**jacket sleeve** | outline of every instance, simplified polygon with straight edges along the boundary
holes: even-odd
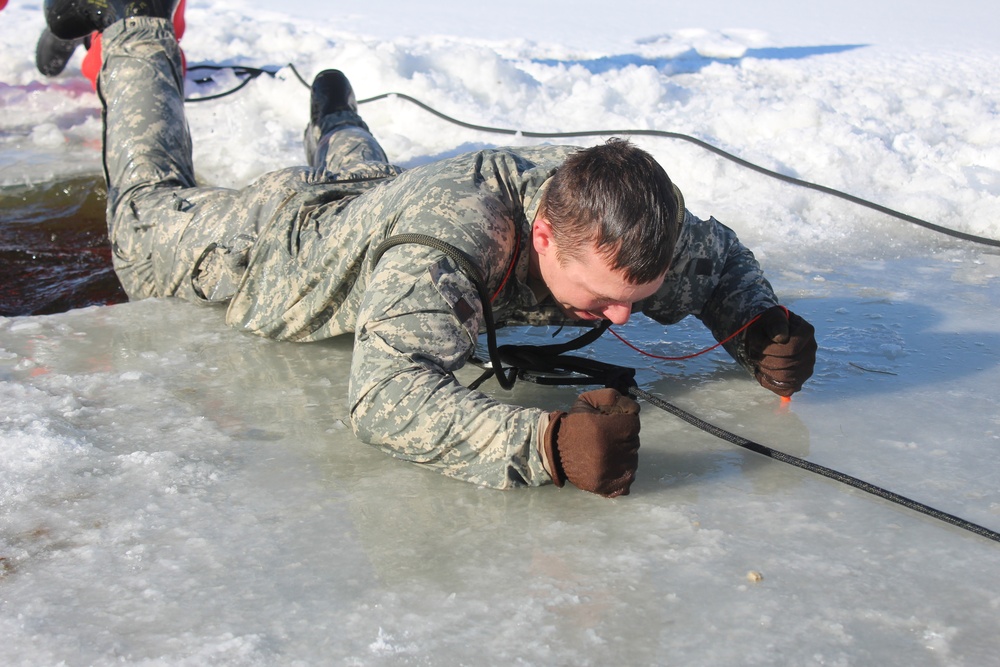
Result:
[[[459,384],[453,374],[471,355],[483,316],[476,289],[448,258],[424,246],[405,245],[390,249],[376,266],[358,316],[349,393],[352,426],[358,437],[396,457],[438,470],[447,475],[489,487],[537,486],[549,482],[536,444],[548,423],[548,412],[506,404]]]
[[[708,327],[717,341],[725,340],[757,314],[779,302],[752,252],[741,243],[733,231],[713,218],[701,220],[687,212],[671,265],[663,285],[655,295],[642,304],[642,312],[662,324],[674,324],[688,315],[694,315]],[[752,372],[752,365],[744,353],[744,333],[723,345],[729,354],[748,371]]]

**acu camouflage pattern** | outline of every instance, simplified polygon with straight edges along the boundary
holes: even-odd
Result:
[[[457,247],[474,260],[491,295],[496,324],[594,324],[569,320],[528,273],[531,224],[549,178],[575,148],[551,146],[480,151],[408,170],[391,165],[359,116],[349,111],[324,118],[312,166],[277,171],[240,190],[196,186],[190,138],[184,118],[179,52],[168,21],[136,17],[113,25],[103,34],[105,61],[98,86],[105,105],[105,164],[109,186],[108,217],[116,270],[130,297],[175,296],[198,302],[228,302],[227,322],[238,328],[278,340],[311,341],[353,332],[355,339],[349,395],[352,425],[359,438],[393,455],[478,484],[500,488],[548,483],[537,446],[549,419],[546,411],[506,404],[460,385],[452,374],[469,360],[485,322],[476,289],[450,258],[424,245],[393,246],[374,267],[370,254],[383,240],[402,233],[428,234]],[[635,308],[666,325],[694,313],[721,339],[776,301],[757,264],[732,231],[713,220],[702,221],[687,213],[671,270],[661,291]],[[746,366],[735,341],[729,350]],[[513,277],[502,282],[513,263]]]

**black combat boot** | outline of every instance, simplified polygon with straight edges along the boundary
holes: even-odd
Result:
[[[120,19],[141,16],[171,19],[179,0],[44,0],[44,14],[50,30],[57,37],[64,40],[71,40],[83,37],[95,31],[101,31]]]
[[[66,40],[58,38],[46,27],[42,31],[36,46],[36,66],[39,72],[50,77],[56,76],[62,73],[77,47],[85,42],[86,38],[81,38]]]
[[[311,87],[310,112],[310,122],[306,129],[304,138],[305,150],[308,164],[312,165],[317,149],[317,145],[322,133],[321,124],[324,117],[337,112],[346,111],[357,112],[358,108],[353,88],[345,75],[340,70],[324,70],[315,77]]]

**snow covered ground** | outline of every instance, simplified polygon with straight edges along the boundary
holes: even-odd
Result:
[[[990,665],[1000,652],[1000,545],[827,480],[734,447],[645,405],[640,473],[630,497],[607,501],[566,487],[504,493],[475,488],[385,457],[357,441],[344,424],[350,340],[295,346],[246,337],[224,327],[219,310],[157,300],[41,317],[0,318],[0,663],[7,665],[395,665]],[[677,9],[658,3],[507,2],[501,11],[477,3],[373,1],[344,11],[312,0],[279,11],[263,0],[189,4],[187,62],[295,67],[307,79],[327,66],[344,69],[361,97],[404,92],[464,121],[530,131],[648,128],[688,133],[771,169],[840,189],[960,231],[1000,239],[999,8],[980,2],[851,1],[818,7],[789,2],[708,2]],[[767,179],[682,141],[640,138],[680,185],[693,212],[725,221],[755,250],[784,301],[816,324],[821,349],[815,378],[789,405],[780,403],[741,374],[721,352],[687,362],[651,362],[607,336],[593,353],[639,369],[640,386],[730,431],[876,484],[1000,531],[1000,252],[930,232],[841,200]],[[100,106],[74,60],[65,74],[50,81],[33,70],[34,43],[42,26],[40,3],[13,0],[0,15],[0,185],[9,190],[99,172]],[[288,67],[224,99],[187,105],[201,180],[240,187],[269,169],[299,163],[309,94]],[[398,98],[364,104],[362,112],[393,158],[409,166],[478,146],[539,142],[455,128]],[[634,320],[619,332],[652,352],[675,356],[711,343],[696,322],[667,329]],[[554,409],[571,403],[575,391],[520,384],[503,398]],[[237,81],[225,72],[200,85],[189,75],[191,96],[226,90]]]

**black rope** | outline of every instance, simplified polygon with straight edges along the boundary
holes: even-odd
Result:
[[[518,369],[519,377],[539,384],[550,385],[602,385],[643,400],[677,417],[705,432],[733,444],[770,458],[828,478],[994,541],[1000,542],[1000,533],[839,471],[799,458],[745,438],[714,425],[638,387],[634,380],[634,369],[598,361],[562,354],[555,357],[536,351],[555,346],[501,346],[501,357],[505,347],[515,348],[519,352],[510,360]],[[562,373],[570,373],[570,378],[561,377]],[[606,327],[594,329],[602,332]]]
[[[729,432],[699,418],[639,388],[633,381],[634,372],[621,376],[622,367],[598,362],[590,366],[578,363],[579,359],[565,356],[562,363],[551,354],[556,351],[531,350],[532,346],[509,346],[517,349],[504,351],[518,354],[510,363],[521,368],[521,376],[543,384],[585,384],[588,372],[598,383],[626,391],[634,397],[643,399],[712,435],[775,460],[789,464],[834,480],[1000,543],[1000,533],[846,474],[779,451]],[[391,97],[401,98],[450,123],[472,130],[513,136],[518,135],[531,138],[556,138],[560,139],[610,135],[662,137],[687,141],[744,167],[782,181],[835,196],[907,222],[960,239],[993,247],[1000,247],[1000,241],[946,228],[832,188],[792,177],[762,167],[689,135],[661,130],[600,130],[569,132],[533,132],[483,126],[455,119],[410,96],[399,93],[387,93],[360,100],[359,105]],[[549,373],[568,370],[580,376],[564,382]],[[530,375],[533,363],[542,375]]]
[[[951,229],[870,201],[833,188],[783,174],[753,163],[701,139],[683,133],[649,129],[589,130],[566,132],[537,132],[494,127],[465,122],[445,114],[417,99],[402,93],[390,92],[363,99],[356,102],[361,105],[389,98],[399,98],[411,103],[449,123],[468,129],[487,133],[545,139],[564,139],[603,136],[648,136],[686,141],[746,168],[784,182],[840,198],[855,204],[935,232],[974,243],[1000,248],[1000,240]],[[276,75],[277,71],[238,66],[220,66],[198,65],[188,69],[232,69],[239,74],[245,74],[249,77],[229,91],[210,96],[184,99],[190,102],[197,102],[218,99],[237,92],[260,74]],[[288,67],[305,87],[311,88],[292,63]]]
[[[703,420],[662,399],[639,388],[634,381],[634,369],[563,354],[592,342],[607,329],[607,322],[569,343],[546,346],[497,346],[490,300],[477,268],[469,257],[459,249],[433,237],[417,234],[404,234],[387,239],[373,252],[373,265],[391,247],[406,243],[417,243],[438,249],[456,261],[475,286],[483,307],[490,361],[490,369],[474,383],[475,387],[494,375],[502,388],[511,389],[518,377],[542,384],[602,384],[644,400],[712,435],[754,452],[839,482],[989,539],[1000,543],[1000,533],[846,474],[782,452],[739,436]],[[403,99],[450,123],[476,131],[534,138],[570,138],[613,135],[663,137],[687,141],[747,168],[786,182],[832,195],[885,214],[949,236],[994,247],[1000,247],[1000,241],[949,229],[834,189],[778,173],[745,160],[694,137],[680,133],[657,130],[601,130],[545,133],[513,130],[472,124],[451,117],[410,96],[399,93],[386,93],[358,101],[364,104],[392,97]],[[241,89],[251,80],[265,73],[273,77],[277,73],[261,69],[232,67],[247,76],[237,87],[217,95],[185,100],[202,101],[224,97]],[[310,87],[292,64],[288,65],[302,84]],[[223,66],[200,65],[189,69],[223,69]],[[504,373],[503,360],[511,366],[509,373]]]
[[[801,468],[839,482],[932,517],[994,541],[1000,542],[1000,533],[926,505],[901,495],[832,469],[805,460],[779,451],[747,439],[720,428],[699,418],[664,400],[633,385],[628,391],[634,398],[641,398],[704,431],[721,439],[781,462]]]
[[[832,188],[793,177],[768,169],[746,160],[693,136],[671,131],[647,129],[593,130],[566,132],[535,132],[485,126],[464,122],[449,116],[410,96],[400,93],[385,93],[358,101],[358,105],[392,97],[401,98],[448,122],[468,129],[490,133],[533,138],[566,139],[599,136],[647,136],[681,140],[689,142],[744,167],[773,178],[795,185],[838,197],[856,204],[939,233],[972,242],[1000,248],[1000,240],[980,236],[944,227]]]
[[[188,71],[208,70],[213,71],[219,71],[225,69],[232,70],[237,77],[244,77],[239,84],[228,90],[217,94],[195,97],[186,97],[184,101],[194,103],[220,99],[236,93],[262,74],[266,74],[272,77],[276,76],[278,70],[269,70],[244,66],[226,66],[202,64],[189,67]],[[195,79],[195,83],[202,84],[212,81],[211,77]]]

